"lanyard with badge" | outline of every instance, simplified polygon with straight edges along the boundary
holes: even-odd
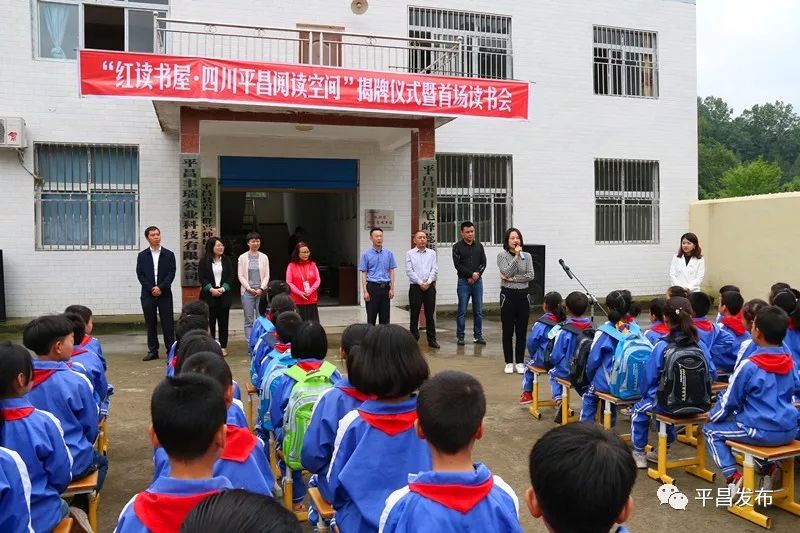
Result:
[[[311,291],[311,287],[306,275],[306,269],[308,265],[304,265],[302,269],[301,270],[301,274],[303,285],[303,289],[305,293],[310,293]]]

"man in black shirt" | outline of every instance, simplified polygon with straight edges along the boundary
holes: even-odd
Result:
[[[483,345],[487,344],[482,335],[482,304],[483,296],[482,275],[486,267],[486,257],[484,249],[481,243],[475,239],[475,229],[473,223],[465,220],[460,226],[462,239],[453,245],[453,260],[458,276],[457,292],[458,300],[458,310],[456,319],[457,331],[457,345],[464,345],[466,311],[470,298],[472,298],[474,343]]]

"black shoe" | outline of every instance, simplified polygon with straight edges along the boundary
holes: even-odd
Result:
[[[160,359],[157,353],[149,353],[141,360],[144,361],[148,361]]]
[[[457,345],[462,346],[466,345],[465,344],[465,342],[463,338],[457,338]]]
[[[428,340],[428,346],[432,348],[438,349],[441,347],[435,339],[432,340]]]
[[[482,345],[486,345],[487,344],[484,338],[482,336],[480,337],[476,337],[473,342],[476,344]]]
[[[554,420],[555,423],[561,425],[562,423],[562,410],[561,406],[557,406],[557,411]]]

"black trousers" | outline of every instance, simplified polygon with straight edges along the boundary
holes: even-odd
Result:
[[[419,319],[420,309],[424,304],[424,311],[426,323],[426,333],[428,341],[436,340],[435,320],[436,288],[434,283],[429,287],[427,291],[423,291],[418,284],[411,284],[409,288],[410,324],[409,328],[414,337],[419,339]]]
[[[524,363],[528,322],[530,314],[530,306],[527,289],[515,289],[501,288],[500,300],[501,304],[502,338],[504,357],[506,363]],[[515,342],[511,341],[516,334]]]
[[[158,321],[158,317],[160,317],[162,331],[165,348],[167,350],[171,347],[175,340],[174,333],[174,321],[172,296],[171,291],[163,292],[160,297],[156,298],[149,295],[141,297],[141,303],[147,328],[148,344],[148,354],[158,354],[159,346],[157,330]]]
[[[380,324],[388,324],[390,316],[389,282],[381,283],[371,282],[367,282],[367,291],[370,296],[370,300],[366,303],[367,319],[367,323],[375,325],[377,318]]]
[[[227,348],[229,329],[229,315],[231,306],[230,302],[223,302],[221,296],[204,300],[209,304],[209,330],[213,338],[218,340],[222,348]],[[218,322],[219,332],[217,337],[215,330]]]

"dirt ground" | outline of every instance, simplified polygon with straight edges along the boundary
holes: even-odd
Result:
[[[520,499],[520,516],[525,532],[546,531],[544,525],[530,516],[522,498],[528,485],[527,456],[532,445],[543,433],[554,426],[548,407],[542,421],[535,420],[517,402],[520,390],[519,376],[502,374],[502,353],[497,322],[490,322],[484,327],[489,346],[457,346],[451,329],[439,334],[442,350],[428,353],[432,373],[451,368],[466,371],[480,379],[487,393],[486,436],[476,445],[475,460],[484,462],[514,488]],[[145,363],[141,361],[147,343],[141,330],[100,336],[109,365],[109,380],[115,388],[109,421],[110,450],[109,455],[110,468],[100,505],[100,531],[112,532],[120,511],[133,494],[146,488],[152,474],[152,453],[146,434],[149,418],[149,399],[152,389],[164,377],[164,360]],[[762,529],[719,508],[714,508],[714,501],[706,502],[705,509],[696,498],[697,489],[715,489],[722,484],[711,484],[683,473],[678,473],[676,484],[690,498],[686,511],[674,510],[667,505],[660,506],[656,494],[659,484],[640,471],[634,490],[635,510],[627,526],[634,532],[671,532],[678,528],[693,531],[762,531]],[[240,337],[229,344],[229,362],[239,383],[243,385],[247,382],[247,358],[244,343]],[[781,510],[770,509],[765,512],[773,519],[773,531],[800,531],[800,519]],[[330,334],[330,357],[341,366],[334,356],[339,343],[339,334]],[[628,432],[628,419],[622,416],[618,426]],[[581,472],[566,472],[563,474],[582,476]],[[579,400],[573,400],[574,409],[579,409]],[[441,328],[453,328],[443,320]],[[684,445],[675,445],[679,454]]]

